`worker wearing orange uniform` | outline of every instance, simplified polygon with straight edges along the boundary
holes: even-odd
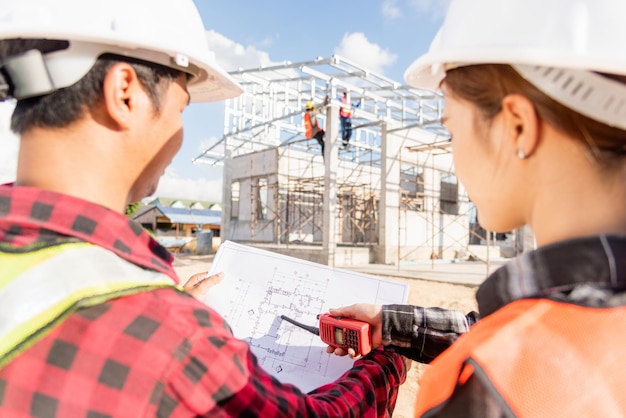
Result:
[[[312,101],[308,101],[305,105],[305,112],[303,119],[305,130],[305,137],[308,139],[316,139],[321,148],[322,157],[324,157],[324,149],[325,141],[324,143],[325,130],[321,128],[317,119],[317,116],[325,112],[325,107],[328,102],[328,97],[326,97],[323,105],[319,110],[317,107]]]

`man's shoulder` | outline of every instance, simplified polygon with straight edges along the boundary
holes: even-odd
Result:
[[[185,293],[174,288],[164,288],[134,294],[129,296],[118,298],[107,302],[101,307],[87,308],[76,313],[85,317],[90,317],[91,310],[104,313],[95,317],[91,317],[94,321],[100,321],[112,324],[130,324],[136,321],[144,323],[155,329],[160,329],[162,333],[166,333],[181,338],[186,338],[190,335],[199,334],[221,336],[228,338],[232,337],[231,330],[219,313]]]

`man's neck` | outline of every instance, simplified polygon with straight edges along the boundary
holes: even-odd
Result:
[[[126,205],[128,182],[118,164],[119,156],[113,149],[115,141],[105,136],[91,136],[82,133],[63,130],[46,130],[35,128],[22,135],[18,160],[17,175],[15,185],[35,187],[77,197],[122,212]]]

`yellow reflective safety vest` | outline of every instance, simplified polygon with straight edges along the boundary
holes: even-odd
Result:
[[[52,246],[31,252],[17,253],[0,252],[0,345],[0,368],[45,336],[58,323],[78,309],[97,305],[118,297],[158,288],[169,287],[178,287],[172,278],[162,273],[143,268],[125,260],[107,249],[87,243],[82,242]]]

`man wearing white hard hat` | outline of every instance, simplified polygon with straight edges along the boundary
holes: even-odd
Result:
[[[414,62],[404,76],[415,87],[441,89],[445,98],[443,121],[450,134],[456,172],[477,208],[481,225],[490,231],[503,232],[527,225],[531,226],[539,249],[519,256],[489,276],[476,292],[480,318],[473,314],[411,306],[356,305],[330,311],[334,314],[368,320],[375,328],[374,344],[401,346],[405,355],[431,364],[420,380],[415,416],[520,417],[626,417],[626,358],[623,353],[626,338],[626,114],[626,2],[619,0],[453,0],[443,25],[427,53]]]
[[[159,178],[183,142],[181,114],[190,102],[221,100],[241,94],[241,87],[216,65],[207,47],[203,23],[191,0],[113,0],[98,2],[79,0],[0,0],[0,100],[17,99],[10,127],[21,137],[16,183],[0,187],[0,417],[35,417],[346,416],[390,416],[407,370],[401,355],[379,350],[363,358],[334,383],[306,394],[265,374],[245,342],[234,338],[227,323],[214,311],[183,291],[172,265],[172,256],[123,212],[127,205],[153,193]]]

